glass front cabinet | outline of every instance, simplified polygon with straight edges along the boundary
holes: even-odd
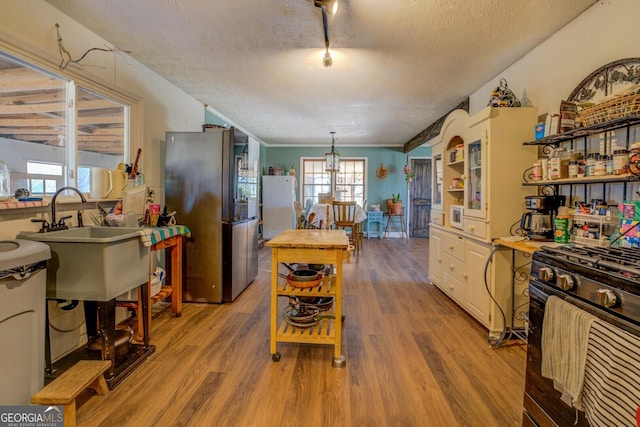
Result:
[[[466,169],[465,175],[466,187],[465,201],[466,199],[465,210],[466,216],[483,217],[483,206],[485,191],[483,185],[484,181],[482,161],[483,154],[482,141],[476,140],[466,145],[467,156]]]

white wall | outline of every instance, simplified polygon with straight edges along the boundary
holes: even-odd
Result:
[[[143,100],[142,137],[142,159],[141,167],[148,185],[155,190],[159,200],[164,200],[164,162],[162,145],[166,131],[201,131],[204,120],[204,105],[144,66],[125,53],[91,52],[80,65],[70,64],[68,69],[86,78]],[[59,24],[64,47],[76,58],[92,47],[113,46],[75,22],[42,0],[3,0],[0,16],[0,43],[15,46],[18,53],[39,58],[47,64],[49,69],[64,75],[65,71],[57,70],[60,62],[55,24]],[[22,214],[12,216],[6,212],[0,212],[0,239],[14,238],[17,230],[38,229]]]
[[[201,131],[204,120],[204,106],[163,78],[146,68],[128,55],[123,53],[92,52],[82,62],[82,66],[70,64],[69,69],[87,79],[143,99],[141,143],[142,151],[141,169],[148,185],[156,191],[157,200],[164,201],[164,173],[163,143],[165,131]],[[65,48],[76,58],[92,47],[103,47],[109,44],[41,0],[2,0],[2,11],[0,15],[0,44],[16,47],[16,51],[10,53],[33,57],[43,60],[51,70],[58,72],[59,57],[55,24],[60,24],[61,34]],[[50,323],[63,332],[52,330],[52,358],[56,360],[86,342],[82,304],[71,311],[60,311],[54,301],[49,301]],[[0,240],[14,238],[19,230],[37,230],[38,225],[29,221],[35,214],[0,211]]]
[[[561,100],[566,99],[577,85],[593,71],[610,62],[620,59],[640,56],[639,42],[640,38],[637,33],[638,19],[640,15],[640,0],[604,0],[598,2],[521,59],[488,82],[470,95],[470,113],[473,114],[487,106],[490,92],[499,85],[500,78],[505,78],[511,90],[520,98],[525,88],[528,97],[538,109],[539,113],[550,112],[557,113]]]

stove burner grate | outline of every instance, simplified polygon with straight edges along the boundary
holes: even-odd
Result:
[[[598,270],[618,275],[622,278],[640,283],[640,250],[636,248],[615,248],[584,246],[567,245],[556,247],[542,247],[542,249],[549,257],[560,260],[564,260],[584,267]]]

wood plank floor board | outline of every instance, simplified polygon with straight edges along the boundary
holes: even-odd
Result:
[[[114,390],[104,396],[94,396],[83,402],[77,413],[79,426],[231,426],[251,427],[452,426],[520,426],[526,349],[514,341],[500,348],[491,348],[487,341],[487,331],[438,289],[428,283],[428,239],[365,239],[362,250],[344,265],[343,312],[344,316],[342,353],[346,356],[346,366],[341,369],[332,368],[333,346],[278,343],[281,360],[276,363],[271,360],[269,345],[270,248],[260,248],[259,276],[233,303],[219,304],[185,303],[181,318],[170,317],[170,304],[161,303],[154,306],[151,341],[157,351]],[[283,310],[289,300],[280,297],[278,309]]]

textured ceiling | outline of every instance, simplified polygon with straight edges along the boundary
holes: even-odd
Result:
[[[46,1],[117,47],[131,52],[133,57],[216,111],[232,124],[269,145],[327,145],[330,140],[329,131],[336,131],[340,146],[402,145],[593,4],[593,0],[341,0],[338,14],[328,19],[333,67],[322,67],[324,49],[321,10],[307,0],[49,0]]]

